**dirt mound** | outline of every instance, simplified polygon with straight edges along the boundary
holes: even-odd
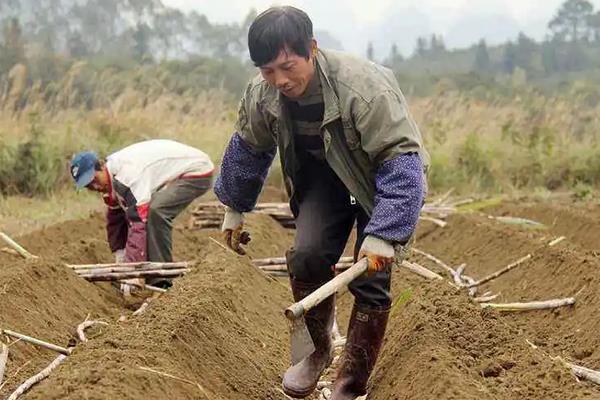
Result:
[[[494,312],[484,311],[477,305],[469,302],[465,294],[450,287],[446,282],[429,284],[417,281],[403,273],[396,277],[396,290],[400,289],[402,301],[394,305],[384,350],[371,384],[370,400],[407,399],[515,399],[590,399],[599,396],[591,388],[578,384],[564,367],[558,365],[538,351],[533,350],[515,328],[502,323],[501,316]]]
[[[581,236],[579,244],[573,245],[570,239],[553,247],[546,246],[551,240],[569,229],[569,219],[565,218],[563,224],[550,224],[547,230],[530,230],[517,226],[508,225],[474,214],[470,215],[457,215],[449,219],[449,226],[443,229],[427,229],[420,232],[417,246],[452,265],[467,263],[467,274],[477,279],[496,271],[528,254],[533,254],[532,259],[521,266],[481,287],[479,293],[490,290],[501,295],[495,302],[507,302],[530,301],[575,296],[578,302],[574,307],[545,311],[537,311],[521,313],[502,313],[497,317],[501,325],[495,327],[495,332],[501,332],[504,324],[513,327],[522,341],[527,339],[539,346],[541,350],[553,356],[561,356],[592,369],[600,369],[599,338],[597,333],[600,328],[600,309],[596,306],[600,300],[600,259],[582,247],[587,243],[583,241],[586,235]],[[549,218],[564,211],[561,205],[557,211],[551,205],[544,205],[548,209],[538,216]],[[503,210],[510,210],[510,216],[531,217],[516,206],[504,206]],[[425,265],[435,268],[430,262],[418,259]],[[600,396],[600,391],[593,387],[594,397]],[[573,394],[565,398],[578,398]],[[463,319],[465,324],[473,319]],[[596,238],[600,230],[595,230]]]
[[[111,322],[111,326],[102,330],[101,338],[81,346],[56,373],[57,384],[50,380],[30,393],[29,398],[93,398],[128,398],[199,398],[198,386],[191,385],[140,370],[137,366],[146,366],[193,379],[203,376],[208,380],[201,380],[213,398],[236,398],[228,392],[238,393],[238,398],[260,398],[278,386],[278,374],[286,363],[287,330],[281,310],[289,301],[289,292],[286,287],[256,271],[249,262],[249,257],[241,258],[224,250],[208,237],[221,238],[218,231],[189,232],[177,225],[175,231],[175,258],[199,261],[196,271],[177,282],[174,289],[151,305],[146,314],[121,324],[116,322],[120,314],[127,313],[123,301],[109,285],[95,285],[82,280],[66,268],[63,263],[111,262],[112,257],[105,242],[104,222],[99,214],[82,221],[74,221],[50,227],[18,239],[28,250],[42,258],[36,261],[24,261],[3,253],[0,257],[0,302],[0,328],[11,329],[64,346],[73,335],[75,328],[86,316]],[[253,235],[253,242],[249,252],[255,257],[282,255],[289,244],[290,233],[268,218],[250,217],[247,224]],[[19,342],[11,347],[7,376],[12,376],[19,366],[27,365],[5,385],[1,394],[7,394],[18,384],[44,367],[56,355]],[[95,385],[101,375],[103,386]],[[144,388],[140,391],[131,390],[139,386]]]
[[[600,240],[598,237],[600,230],[600,204],[568,203],[564,201],[560,204],[548,204],[540,201],[534,202],[528,201],[505,204],[489,211],[497,215],[501,215],[528,218],[540,222],[544,224],[557,234],[566,236],[570,242],[578,245],[587,250],[593,251],[600,256]]]
[[[146,312],[134,318],[110,286],[92,285],[73,275],[62,263],[112,261],[105,242],[102,217],[97,215],[85,220],[66,223],[18,239],[32,252],[43,256],[41,261],[23,261],[0,253],[0,327],[17,330],[64,346],[86,314],[111,322],[103,331],[92,331],[90,343],[79,345],[73,355],[48,379],[25,396],[31,399],[285,399],[278,389],[288,361],[288,333],[282,310],[292,300],[286,280],[268,278],[251,265],[250,258],[283,256],[294,235],[267,217],[249,216],[247,224],[253,238],[246,257],[237,256],[213,241],[222,239],[218,230],[191,231],[175,226],[175,259],[198,261],[194,271],[177,281],[169,292],[151,302]],[[600,398],[598,387],[575,381],[569,371],[549,356],[561,356],[593,369],[600,369],[600,339],[596,334],[600,328],[600,279],[597,274],[600,263],[591,246],[566,222],[551,224],[544,230],[527,230],[515,225],[507,225],[478,214],[461,214],[450,217],[448,227],[441,229],[427,224],[420,228],[416,246],[453,265],[468,263],[466,274],[479,279],[530,253],[533,259],[479,289],[501,294],[497,302],[540,300],[577,295],[576,307],[514,314],[485,310],[469,300],[467,294],[445,282],[428,282],[402,269],[394,272],[393,283],[394,305],[384,348],[372,380],[369,399],[574,399]],[[55,355],[18,342],[11,349],[8,376],[27,361],[31,361],[0,393],[4,396],[20,382],[46,365]],[[353,298],[347,292],[338,300],[340,328],[345,329]],[[487,212],[535,219],[528,205],[521,210],[517,204]],[[570,239],[550,248],[548,242],[563,233]],[[431,261],[414,256],[414,260],[443,274]],[[539,217],[550,215],[555,206],[543,204],[549,209]],[[129,315],[125,322],[116,322],[120,314]],[[540,347],[536,351],[527,343],[527,339]],[[591,225],[590,234],[599,232]]]
[[[173,289],[150,305],[146,313],[121,324],[113,324],[102,337],[79,349],[69,362],[68,368],[61,369],[49,381],[38,388],[30,397],[42,399],[105,399],[109,398],[130,399],[198,399],[205,398],[216,399],[281,398],[276,390],[279,376],[288,359],[285,346],[287,332],[281,311],[288,298],[288,290],[264,276],[248,263],[207,241],[203,245],[215,252],[203,259],[202,268],[177,281]],[[146,371],[140,366],[173,375],[194,383],[187,383]]]

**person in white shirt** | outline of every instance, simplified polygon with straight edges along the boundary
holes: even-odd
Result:
[[[75,154],[70,164],[70,172],[78,188],[84,188],[101,193],[107,206],[107,235],[110,248],[117,262],[139,262],[143,261],[164,262],[172,262],[172,221],[195,199],[207,192],[211,188],[214,165],[205,153],[193,147],[171,140],[148,140],[131,145],[108,156],[105,160],[98,157],[96,153],[88,151]],[[167,279],[156,279],[147,283],[161,287],[171,287],[171,281]]]

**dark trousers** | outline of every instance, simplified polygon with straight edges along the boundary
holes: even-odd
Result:
[[[205,193],[210,189],[212,177],[203,177],[199,178],[191,178],[179,179],[169,184],[152,195],[147,223],[147,243],[148,261],[159,262],[172,262],[172,224],[175,217],[181,213],[191,202]]]
[[[288,251],[286,256],[289,272],[292,278],[302,282],[323,284],[335,276],[333,268],[343,252],[355,222],[357,227],[357,240],[354,250],[355,260],[365,235],[364,230],[370,219],[359,204],[351,204],[350,195],[345,186],[326,163],[313,162],[304,164],[297,175],[296,192],[291,200],[290,205],[295,218],[296,234],[294,247]],[[356,279],[349,285],[349,289],[359,304],[370,307],[385,308],[391,304],[390,285],[391,275],[389,271],[377,273],[370,277],[365,275]]]

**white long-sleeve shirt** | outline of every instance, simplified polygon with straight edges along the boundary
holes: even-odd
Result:
[[[149,140],[131,145],[108,156],[106,166],[110,175],[112,185],[111,196],[119,202],[122,208],[146,208],[150,201],[153,194],[166,184],[177,179],[187,177],[199,177],[212,175],[214,165],[208,156],[203,152],[190,146],[171,140]],[[144,215],[139,216],[144,219]]]

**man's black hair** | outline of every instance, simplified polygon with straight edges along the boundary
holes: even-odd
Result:
[[[305,12],[294,7],[288,6],[277,6],[268,9],[256,17],[249,29],[248,36],[248,43],[250,56],[255,65],[259,67],[268,63],[276,59],[281,51],[289,50],[298,55],[308,59],[310,55],[311,47],[311,42],[313,38],[313,27],[312,22]]]

